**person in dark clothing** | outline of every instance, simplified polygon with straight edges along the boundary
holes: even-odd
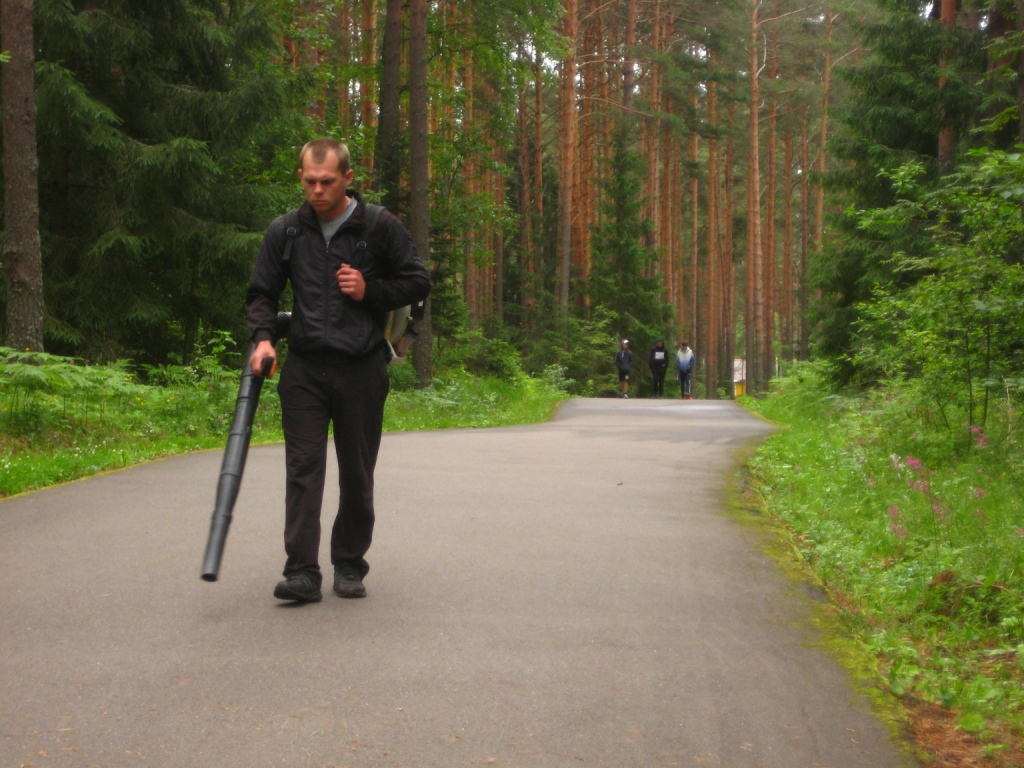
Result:
[[[649,358],[649,365],[652,373],[653,387],[653,392],[656,397],[661,398],[664,393],[664,381],[668,366],[668,352],[665,346],[663,339],[658,339],[655,346],[651,350]]]
[[[346,145],[331,139],[315,139],[300,151],[298,173],[307,200],[300,208],[275,220],[267,229],[247,291],[248,320],[255,349],[249,364],[257,372],[265,358],[275,356],[272,340],[280,295],[290,281],[293,297],[288,356],[279,382],[286,458],[285,577],[273,591],[278,599],[302,602],[320,601],[322,578],[318,558],[329,424],[333,423],[342,495],[331,535],[331,560],[334,566],[334,592],[342,597],[365,597],[364,579],[370,567],[364,557],[370,546],[374,524],[373,477],[381,437],[384,405],[389,389],[387,366],[391,352],[384,335],[388,311],[425,299],[430,290],[430,279],[403,224],[385,209],[370,236],[365,233],[366,204],[349,185],[354,177]]]
[[[615,356],[615,362],[618,373],[619,381],[620,397],[624,398],[628,398],[629,383],[629,377],[632,360],[632,354],[629,348],[629,341],[624,339],[621,343],[620,350],[618,350]]]

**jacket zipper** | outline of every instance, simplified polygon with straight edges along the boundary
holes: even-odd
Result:
[[[331,293],[330,255],[330,241],[325,241],[324,259],[325,277],[326,287],[324,295],[323,324],[323,341],[324,347],[329,349],[329,340],[330,316],[329,312]]]

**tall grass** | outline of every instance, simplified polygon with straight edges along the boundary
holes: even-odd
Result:
[[[224,446],[233,414],[240,372],[219,362],[224,347],[214,347],[193,366],[167,366],[143,370],[144,384],[126,363],[94,367],[72,359],[0,348],[0,498],[167,455]],[[560,368],[551,368],[540,379],[518,374],[509,380],[469,375],[459,370],[438,376],[430,387],[416,390],[411,367],[391,366],[392,388],[385,414],[386,431],[464,427],[481,427],[544,421],[565,395],[566,381]],[[275,379],[265,384],[253,428],[254,444],[283,440]]]
[[[1015,431],[1016,410],[1010,402],[985,430],[974,427],[972,444],[965,446],[959,435],[923,416],[918,391],[895,387],[851,398],[830,393],[814,367],[805,367],[777,383],[769,398],[745,404],[784,428],[764,444],[751,463],[769,512],[785,523],[799,549],[839,604],[849,608],[868,647],[877,655],[883,677],[894,693],[944,705],[956,712],[959,726],[989,743],[988,750],[997,755],[1005,739],[1017,740],[1024,731],[1024,498],[1024,443]]]

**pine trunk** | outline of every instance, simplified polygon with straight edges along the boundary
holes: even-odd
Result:
[[[562,312],[568,311],[571,280],[572,254],[572,238],[574,187],[577,143],[576,138],[577,123],[576,98],[578,26],[578,0],[565,0],[564,34],[568,41],[568,50],[562,66],[562,92],[561,107],[562,127],[560,148],[559,227],[558,247],[559,279],[558,304]]]
[[[580,79],[582,88],[579,123],[579,169],[577,173],[575,213],[573,231],[573,250],[574,272],[584,287],[589,285],[592,258],[591,251],[590,233],[596,222],[595,209],[600,190],[597,184],[596,161],[599,112],[595,107],[599,92],[599,68],[592,65],[600,54],[601,42],[599,35],[597,0],[587,0],[584,15],[587,20],[582,33],[584,61],[590,64],[582,69]],[[580,307],[589,306],[589,294],[585,287],[576,295],[576,304]]]
[[[597,168],[597,183],[598,193],[595,201],[596,207],[595,220],[598,227],[603,226],[603,208],[601,204],[607,173],[607,166],[613,144],[614,121],[610,111],[612,82],[618,82],[617,62],[612,53],[615,45],[615,41],[605,24],[604,9],[598,13],[599,38],[601,46],[599,53],[603,60],[600,67],[599,95],[601,107],[598,111],[601,128],[601,144]]]
[[[339,125],[348,125],[352,119],[352,103],[350,91],[351,82],[348,64],[351,60],[351,49],[352,33],[350,19],[350,2],[345,1],[339,4],[337,12],[337,29],[335,35],[334,56],[336,60],[331,63],[339,75],[336,93],[337,103],[337,116]]]
[[[534,207],[534,219],[536,226],[535,248],[541,248],[545,239],[544,208],[543,145],[543,72],[541,55],[537,54],[534,63],[535,101],[534,118],[534,176],[535,184]],[[531,311],[531,329],[533,326],[533,313],[536,309],[537,263],[541,261],[542,254],[535,250],[528,255],[529,261],[528,278],[530,282],[529,307]]]
[[[656,112],[661,107],[661,71],[656,58],[652,57],[649,63],[648,110],[650,117],[646,122],[647,150],[647,211],[646,216],[652,224],[647,246],[652,247],[657,245],[657,235],[662,225],[660,218],[660,199],[661,195],[659,165],[660,130]],[[651,46],[656,57],[660,52],[661,46],[661,0],[654,0],[654,16],[652,24]],[[651,263],[651,273],[660,271],[660,263]]]
[[[831,75],[831,49],[830,45],[836,14],[828,14],[826,24],[826,44],[823,67],[823,99],[819,130],[819,136],[818,155],[816,167],[815,212],[814,251],[819,254],[823,249],[824,226],[824,209],[825,195],[823,182],[826,170],[826,155]]]
[[[519,95],[518,124],[518,152],[520,183],[519,214],[520,212],[519,241],[519,248],[521,280],[519,296],[521,317],[526,317],[529,304],[529,291],[530,255],[533,249],[533,235],[532,194],[535,188],[530,143],[527,89],[528,84],[523,82]]]
[[[766,165],[765,223],[762,256],[764,267],[764,280],[762,288],[765,305],[765,318],[762,368],[764,372],[764,384],[766,388],[775,373],[775,347],[776,285],[776,224],[775,220],[776,198],[776,149],[777,105],[773,90],[768,95],[768,134],[766,138]],[[773,36],[770,45],[768,78],[772,86],[777,76],[777,44]]]
[[[800,183],[801,205],[801,233],[800,268],[797,280],[798,311],[800,327],[799,340],[799,359],[807,361],[809,352],[808,290],[807,279],[810,249],[810,193],[809,176],[810,172],[809,149],[810,142],[806,119],[801,124],[801,147],[800,160],[801,176]]]
[[[637,0],[628,0],[627,5],[624,47],[623,78],[623,95],[622,99],[623,111],[628,119],[632,110],[635,71],[634,70],[634,51],[636,44],[636,22],[638,13]]]
[[[724,184],[725,190],[723,224],[723,258],[725,266],[724,300],[725,306],[723,316],[725,361],[724,372],[726,376],[727,388],[730,398],[735,396],[733,362],[735,358],[736,320],[736,271],[734,259],[734,232],[733,223],[734,201],[735,133],[735,101],[730,97],[728,111],[729,131],[726,141]],[[730,84],[729,92],[732,97],[734,87]]]
[[[362,73],[360,83],[360,121],[363,132],[371,132],[376,126],[377,105],[375,98],[376,42],[377,18],[377,0],[362,0],[361,57]],[[372,171],[372,156],[367,158],[367,170]]]
[[[374,157],[375,174],[377,182],[375,188],[382,193],[382,204],[393,211],[398,211],[400,196],[399,132],[401,123],[400,101],[401,79],[402,15],[402,0],[386,0],[386,15],[381,57],[382,65],[379,102],[380,106],[379,125],[376,137]]]
[[[780,327],[782,336],[781,341],[783,359],[791,362],[794,358],[793,293],[793,197],[794,157],[792,132],[788,130],[783,135],[784,155],[783,168],[785,173],[783,197],[784,201],[783,266],[783,272],[781,284]]]
[[[684,339],[689,336],[695,344],[697,337],[699,267],[700,202],[699,197],[699,179],[697,171],[699,152],[699,135],[691,131],[689,141],[689,159],[691,172],[689,187],[690,215],[690,227],[691,233],[689,263],[689,304]],[[697,95],[693,95],[695,111],[696,111]],[[699,353],[705,353],[702,348]]]
[[[44,351],[43,323],[45,312],[39,228],[38,163],[36,140],[36,112],[34,91],[33,0],[3,0],[0,4],[0,36],[3,48],[9,52],[10,60],[2,66],[3,153],[4,179],[4,276],[6,291],[6,345],[19,350]]]
[[[463,292],[468,311],[469,327],[477,327],[480,317],[479,278],[477,265],[473,258],[473,244],[476,233],[474,229],[465,234],[463,241]],[[464,96],[464,118],[466,126],[473,127],[476,123],[476,94],[475,69],[471,50],[463,50],[463,66],[462,81]],[[464,169],[465,191],[469,199],[475,199],[478,193],[480,184],[480,175],[475,154],[470,154],[465,161]]]
[[[660,192],[659,220],[661,224],[659,231],[659,247],[661,254],[661,268],[666,302],[671,305],[675,304],[673,258],[671,217],[673,154],[674,148],[669,127],[666,122],[661,131],[661,155],[662,159],[659,188]],[[664,107],[667,112],[669,107],[666,103]]]
[[[1024,144],[1024,50],[1017,52],[1017,79],[1016,83],[1018,107],[1018,143]],[[1024,0],[1015,0],[1015,28],[1018,35],[1024,37]]]
[[[427,29],[427,0],[409,0],[410,16],[409,49],[410,143],[410,234],[417,251],[425,265],[430,265],[429,157],[428,150]],[[432,378],[432,359],[433,337],[430,312],[430,303],[428,299],[424,318],[417,325],[419,336],[416,344],[413,363],[421,386],[428,384]]]
[[[749,124],[748,140],[749,144],[747,194],[747,246],[746,250],[749,309],[746,326],[747,336],[747,371],[748,391],[753,394],[763,391],[764,375],[762,353],[764,343],[765,313],[763,290],[764,279],[760,248],[760,178],[759,135],[759,35],[758,2],[751,0],[750,25],[749,75],[750,79]]]
[[[704,353],[706,397],[711,400],[717,398],[718,374],[719,282],[719,220],[717,138],[708,138],[706,226],[707,246],[704,315]],[[707,85],[707,103],[708,125],[712,132],[717,128],[717,83],[709,81]],[[709,59],[712,71],[715,63],[713,53]]]
[[[950,168],[953,162],[955,137],[953,126],[945,125],[940,130],[938,141],[938,158],[940,166],[946,169]],[[940,11],[941,24],[949,30],[955,25],[956,21],[957,0],[941,0]],[[939,81],[940,92],[945,86],[946,77],[941,75]],[[942,122],[946,122],[946,111],[942,109]],[[940,69],[946,66],[946,62],[940,62]]]

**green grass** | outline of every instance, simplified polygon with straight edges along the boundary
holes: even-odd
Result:
[[[176,367],[149,372],[159,385],[139,383],[125,366],[76,366],[72,360],[50,356],[7,358],[0,354],[0,498],[174,454],[223,447],[233,415],[239,373],[211,364],[209,360],[190,368]],[[411,368],[392,366],[392,390],[385,410],[385,431],[499,426],[545,421],[566,396],[558,370],[537,379],[518,374],[510,382],[496,378],[472,376],[459,371],[438,376],[429,388],[414,389]],[[274,380],[265,386],[253,427],[253,444],[282,441],[279,401]]]
[[[877,658],[881,676],[893,693],[943,705],[957,713],[959,727],[974,734],[997,755],[1004,740],[1018,743],[1024,730],[1024,501],[1020,493],[1024,479],[1023,453],[1013,431],[1014,410],[1009,406],[1004,420],[992,419],[987,432],[977,429],[970,447],[931,420],[910,393],[893,389],[851,398],[831,394],[810,367],[777,382],[772,394],[764,400],[745,399],[746,406],[784,427],[761,447],[749,463],[768,513],[786,526],[797,549],[848,616],[864,644]]]
[[[521,376],[510,382],[491,377],[483,378],[458,374],[436,379],[428,389],[391,392],[385,412],[385,431],[401,431],[451,428],[504,426],[545,422],[559,403],[566,399],[566,393],[547,380]]]

